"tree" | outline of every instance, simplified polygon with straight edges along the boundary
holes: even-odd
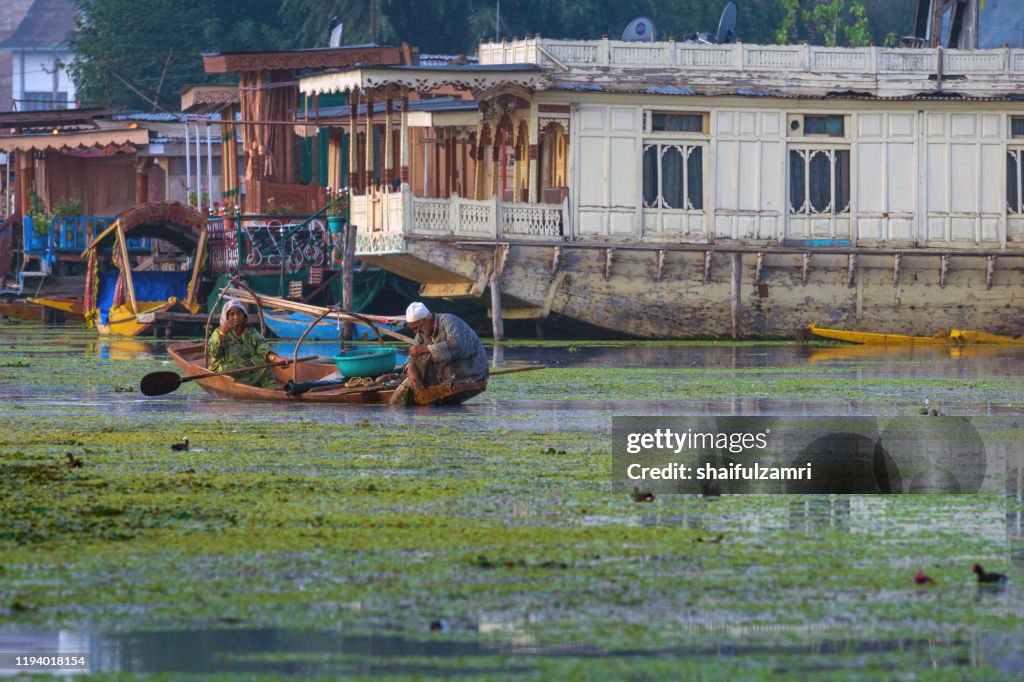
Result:
[[[205,52],[278,49],[287,45],[275,19],[278,3],[273,0],[249,0],[245,5],[229,0],[178,0],[172,3],[161,0],[75,0],[80,13],[76,29],[68,39],[77,56],[69,68],[81,100],[88,104],[117,109],[179,111],[178,93],[183,85],[215,82],[215,78],[204,73],[200,54]]]
[[[339,22],[343,23],[343,42],[352,45],[374,42],[387,44],[396,40],[397,35],[391,24],[390,13],[381,6],[381,0],[284,0],[281,6],[282,20],[302,47],[327,47],[331,28]],[[371,2],[377,2],[376,14],[377,32],[376,41],[371,35]]]
[[[866,10],[861,0],[781,0],[785,13],[779,28],[776,32],[776,41],[782,43],[794,42],[802,39],[812,43],[832,47],[842,44],[853,46],[867,46],[871,41],[871,37]]]

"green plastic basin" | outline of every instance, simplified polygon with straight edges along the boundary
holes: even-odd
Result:
[[[369,348],[346,351],[332,357],[340,373],[346,377],[376,377],[394,370],[396,363],[396,348]]]

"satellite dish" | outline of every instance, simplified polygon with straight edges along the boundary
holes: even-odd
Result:
[[[330,34],[329,47],[340,47],[342,43],[343,31],[343,23],[339,23],[331,30]]]
[[[717,44],[726,44],[735,43],[736,37],[735,33],[738,13],[736,3],[730,0],[724,9],[721,16],[718,28],[717,39]]]
[[[635,42],[653,42],[656,38],[656,30],[653,21],[645,17],[638,17],[630,22],[625,29],[620,40]]]

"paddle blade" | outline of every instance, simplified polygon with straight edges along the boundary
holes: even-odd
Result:
[[[181,377],[177,373],[170,371],[158,371],[146,375],[141,379],[140,390],[146,396],[157,396],[166,394],[174,391],[181,385],[182,381]]]

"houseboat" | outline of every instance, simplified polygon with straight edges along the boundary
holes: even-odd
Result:
[[[298,90],[312,98],[344,93],[352,105],[347,133],[382,140],[381,145],[348,145],[348,175],[359,258],[422,283],[423,296],[491,300],[506,319],[559,316],[642,337],[789,336],[809,325],[929,335],[942,328],[974,328],[1000,334],[1018,333],[1022,309],[1017,296],[1024,270],[1024,49],[865,48],[599,40],[555,40],[537,37],[479,45],[478,63],[455,65],[360,65],[301,77]],[[470,95],[477,106],[410,112],[409,97],[453,90]],[[385,165],[382,182],[367,172],[382,149]],[[386,101],[384,118],[359,115]]]

